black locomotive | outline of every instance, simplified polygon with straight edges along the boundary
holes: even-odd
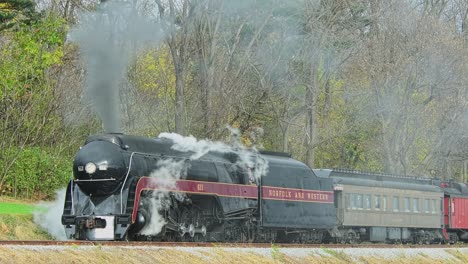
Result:
[[[74,179],[68,185],[62,220],[68,238],[88,240],[124,240],[201,241],[266,242],[270,241],[316,243],[329,237],[336,226],[336,214],[332,178],[318,178],[310,168],[282,153],[247,153],[247,158],[253,160],[248,167],[236,149],[221,152],[211,151],[194,160],[192,152],[175,150],[173,140],[162,138],[149,138],[119,134],[104,134],[89,137],[76,156],[73,166]],[[258,160],[268,163],[268,173],[262,177],[254,177],[258,164]],[[168,165],[180,167],[168,177]]]

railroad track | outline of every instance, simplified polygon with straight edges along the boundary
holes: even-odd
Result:
[[[273,247],[286,248],[457,248],[466,247],[466,244],[457,244],[453,245],[443,244],[418,245],[412,244],[373,244],[369,243],[357,244],[281,244],[259,243],[219,243],[197,242],[138,242],[116,241],[34,241],[6,240],[0,240],[0,246],[5,246],[9,245],[16,246],[86,246],[127,247],[167,247],[171,248],[176,247],[197,247],[201,248],[212,247],[239,248],[269,248]]]

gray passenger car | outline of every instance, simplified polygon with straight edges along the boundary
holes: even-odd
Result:
[[[345,170],[318,169],[313,171],[317,176],[333,178],[335,193],[335,206],[337,211],[338,225],[335,236],[338,237],[338,242],[354,243],[360,240],[365,240],[375,242],[400,242],[433,243],[443,240],[441,229],[443,225],[442,201],[443,195],[441,188],[434,184],[433,179],[379,174]]]

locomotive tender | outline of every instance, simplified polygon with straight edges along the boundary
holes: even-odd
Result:
[[[142,137],[119,134],[103,134],[89,137],[76,156],[73,166],[74,179],[70,181],[66,193],[62,222],[68,238],[84,240],[142,240],[175,241],[252,242],[279,242],[312,243],[330,242],[355,243],[362,241],[426,243],[451,242],[468,239],[468,219],[464,216],[468,211],[468,187],[464,184],[425,178],[404,177],[339,170],[312,170],[304,164],[283,153],[265,152],[249,152],[249,160],[268,162],[268,172],[261,177],[252,177],[261,168],[240,163],[241,157],[236,149],[220,152],[212,151],[194,159],[190,151],[178,151],[171,139]],[[172,163],[183,167],[175,177],[168,179],[163,166]],[[156,222],[160,223],[156,229],[148,229]]]

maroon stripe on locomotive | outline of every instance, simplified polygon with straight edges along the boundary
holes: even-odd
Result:
[[[195,194],[210,195],[238,198],[258,199],[258,187],[254,185],[234,184],[214,182],[187,180],[177,180],[174,182],[168,182],[160,178],[148,177],[141,177],[136,186],[134,205],[132,215],[132,223],[135,223],[141,192],[145,190],[171,192],[179,192]],[[263,199],[272,200],[283,200],[299,202],[333,203],[334,199],[334,194],[330,191],[304,190],[300,189],[272,187],[271,186],[262,186]]]

